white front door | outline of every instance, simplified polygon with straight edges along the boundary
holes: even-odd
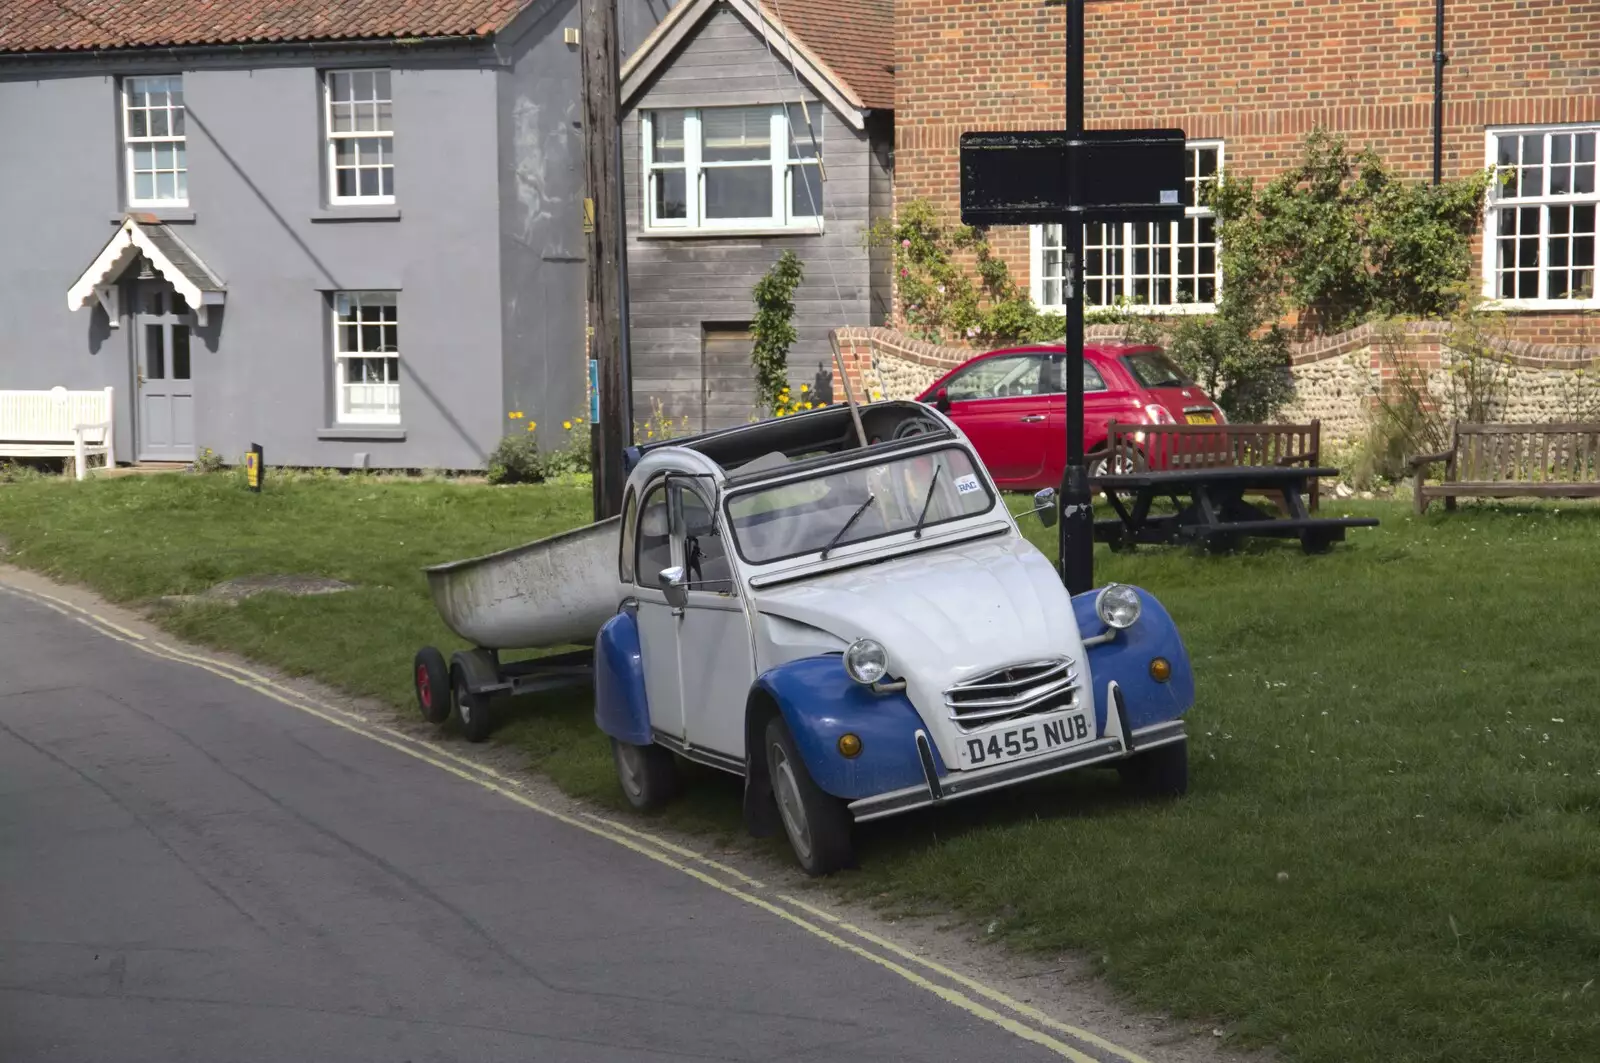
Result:
[[[194,425],[195,419],[190,342],[192,315],[185,301],[163,281],[142,281],[137,285],[133,337],[137,391],[135,426],[137,459],[159,461],[191,461],[197,456]]]
[[[745,758],[745,712],[749,689],[754,677],[749,623],[737,588],[727,543],[713,505],[685,481],[674,481],[673,487],[679,494],[679,510],[683,539],[682,558],[689,580],[688,602],[678,628],[682,704],[688,745],[742,763]]]
[[[675,564],[674,556],[676,552],[668,511],[668,489],[665,483],[659,483],[648,491],[639,513],[636,540],[636,581],[637,619],[651,729],[681,742],[685,736],[683,702],[678,651],[678,630],[681,618],[667,603],[660,586],[660,571]]]

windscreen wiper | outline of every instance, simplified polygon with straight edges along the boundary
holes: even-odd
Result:
[[[821,552],[819,560],[826,560],[829,553],[843,538],[858,519],[875,501],[875,496],[869,491],[867,497],[852,514]]]
[[[920,540],[927,514],[934,496],[933,492],[943,465],[936,465],[927,487],[925,501],[915,526],[914,539]]]

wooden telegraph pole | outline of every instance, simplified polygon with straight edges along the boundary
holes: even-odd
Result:
[[[622,454],[632,441],[632,407],[628,341],[626,227],[622,194],[619,73],[616,0],[582,0],[580,32],[587,187],[587,278],[590,357],[598,360],[599,418],[591,427],[591,450],[595,483],[595,520],[620,514],[625,479]]]

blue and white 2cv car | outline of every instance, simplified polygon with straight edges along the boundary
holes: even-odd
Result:
[[[596,723],[610,738],[622,791],[633,806],[645,810],[670,801],[680,786],[680,757],[743,777],[745,823],[757,835],[783,829],[805,871],[822,875],[853,863],[852,825],[1095,765],[1116,766],[1128,784],[1152,794],[1180,795],[1188,787],[1185,713],[1193,703],[1193,677],[1185,648],[1165,608],[1143,589],[1115,584],[1071,598],[1048,559],[1027,540],[964,435],[936,411],[916,403],[888,402],[852,409],[846,405],[633,450],[621,518],[498,556],[429,570],[436,602],[451,627],[480,645],[551,644],[597,628],[592,659]],[[424,711],[441,720],[455,704],[470,736],[487,734],[480,691],[521,689],[514,664],[500,670],[493,651],[462,651],[447,672],[436,650],[419,652],[417,678]],[[558,623],[516,613],[519,581]],[[498,611],[509,619],[502,630],[485,620]],[[501,568],[499,591],[482,574]]]
[[[1071,599],[1045,556],[1026,540],[969,443],[949,421],[917,403],[886,403],[862,407],[859,434],[846,406],[640,449],[627,484],[617,558],[620,610],[600,631],[596,649],[596,720],[612,741],[622,790],[634,807],[651,808],[675,794],[678,756],[743,776],[746,826],[761,834],[780,823],[806,872],[825,874],[852,862],[852,825],[1074,769],[1112,761],[1132,784],[1154,793],[1181,794],[1188,784],[1184,716],[1194,697],[1186,650],[1166,610],[1144,590],[1117,584]]]

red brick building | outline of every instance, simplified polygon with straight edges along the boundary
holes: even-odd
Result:
[[[1432,172],[1436,0],[1091,0],[1087,8],[1086,123],[1091,127],[1181,126],[1190,137],[1191,185],[1217,168],[1266,180],[1292,162],[1306,133],[1319,126],[1376,149],[1403,174],[1425,180]],[[1600,193],[1595,151],[1600,135],[1600,3],[1593,0],[1445,0],[1442,170],[1448,180],[1499,162],[1515,177],[1489,206],[1480,272],[1484,293],[1521,312],[1516,331],[1525,339],[1554,344],[1595,343],[1595,319],[1580,312],[1596,308],[1595,260]],[[902,0],[896,6],[896,192],[898,201],[921,196],[956,212],[959,135],[968,130],[1059,127],[1064,119],[1064,6],[1056,0]],[[1203,209],[1192,205],[1186,222],[1170,226],[1090,227],[1086,240],[1086,290],[1093,304],[1121,297],[1162,306],[1208,306],[1219,284],[1214,225]],[[1042,228],[994,230],[992,240],[1041,305],[1060,305],[1059,234]]]

